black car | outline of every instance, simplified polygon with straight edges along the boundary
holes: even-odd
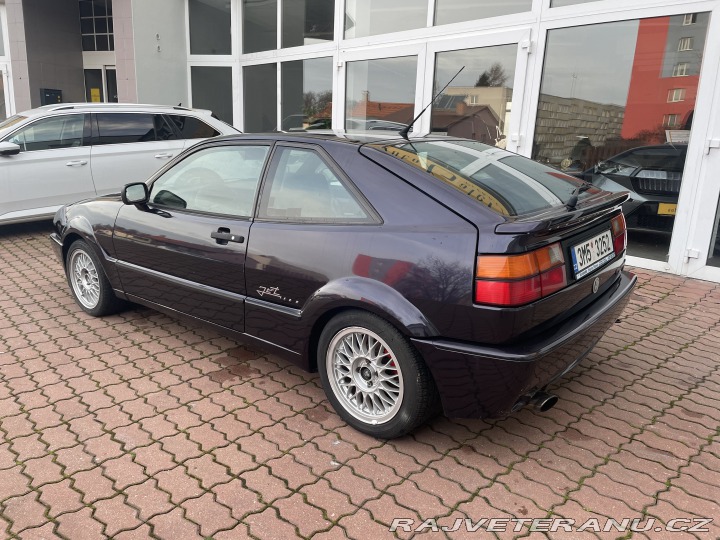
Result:
[[[318,371],[331,404],[351,426],[377,437],[392,438],[408,432],[442,408],[450,417],[490,417],[504,415],[530,402],[545,411],[558,400],[545,392],[548,386],[576,365],[592,348],[625,307],[636,278],[624,270],[626,234],[621,205],[627,196],[602,191],[523,157],[473,141],[449,138],[382,140],[305,134],[246,135],[211,139],[187,150],[145,183],[128,184],[121,193],[66,206],[56,214],[52,242],[67,272],[70,289],[81,308],[95,317],[114,312],[127,300],[190,318],[269,349],[308,370]]]
[[[628,228],[667,232],[672,232],[687,151],[687,144],[665,144],[638,147],[625,151],[597,164],[591,169],[583,173],[583,179],[604,190],[617,192],[628,191],[630,196],[623,206]]]

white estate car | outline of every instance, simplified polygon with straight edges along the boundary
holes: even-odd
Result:
[[[210,111],[167,106],[124,104],[67,103],[41,107],[20,113],[0,123],[0,224],[51,218],[60,206],[90,197],[119,191],[127,183],[144,181],[185,148],[203,139],[217,135],[239,133],[236,129],[212,116]]]

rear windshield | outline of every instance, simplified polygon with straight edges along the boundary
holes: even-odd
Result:
[[[502,149],[471,141],[442,140],[436,141],[379,143],[368,145],[385,152],[431,174],[435,178],[453,187],[467,196],[503,215],[514,216],[532,213],[564,205],[582,182],[559,171]],[[579,196],[583,198],[599,192],[598,188],[590,188]]]

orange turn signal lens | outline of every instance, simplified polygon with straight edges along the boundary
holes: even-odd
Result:
[[[477,263],[476,277],[480,279],[502,279],[506,280],[521,279],[533,276],[565,263],[562,247],[559,242],[535,251],[520,255],[496,256],[478,256]]]
[[[533,253],[513,256],[479,256],[477,260],[477,268],[476,277],[486,279],[519,279],[539,274],[536,260]]]

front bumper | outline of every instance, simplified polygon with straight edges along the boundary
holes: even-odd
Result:
[[[62,241],[60,237],[57,233],[52,233],[49,237],[51,241],[51,244],[56,255],[62,264],[64,263],[63,256],[63,245]]]
[[[575,367],[595,345],[615,321],[626,306],[637,278],[628,272],[622,272],[616,282],[592,304],[548,332],[520,343],[490,347],[438,339],[433,340],[413,339],[414,344],[422,355],[433,375],[440,394],[445,414],[450,417],[463,418],[483,418],[507,415],[521,396],[542,389]]]

